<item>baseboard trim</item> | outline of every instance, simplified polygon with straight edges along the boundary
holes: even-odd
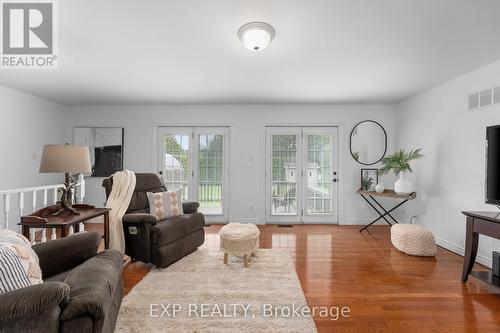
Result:
[[[251,218],[234,217],[230,218],[230,220],[231,223],[250,223],[258,225],[262,225],[266,224],[264,218]]]
[[[457,245],[438,237],[436,237],[436,244],[441,247],[457,254],[463,257],[464,255],[465,249],[462,247]],[[479,254],[477,254],[476,258],[476,262],[490,268],[492,267],[492,260]]]

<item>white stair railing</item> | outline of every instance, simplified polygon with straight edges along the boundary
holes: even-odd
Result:
[[[59,199],[58,193],[60,189],[64,188],[64,184],[55,184],[57,185],[38,186],[34,187],[5,190],[0,190],[1,204],[3,212],[3,228],[7,229],[11,228],[19,222],[21,216],[29,214],[49,204],[55,204]],[[75,188],[76,192],[74,196],[76,203],[83,203],[85,195],[85,181],[83,175],[80,175],[78,184]],[[25,197],[31,195],[31,203],[30,212],[25,212]],[[19,216],[12,216],[11,206],[17,202],[19,215]],[[38,229],[30,228],[30,241],[35,243],[36,233]],[[40,242],[44,242],[47,241],[46,227],[41,230]],[[56,239],[56,229],[52,227],[50,240]],[[43,193],[43,199],[41,202],[41,206],[38,205],[38,193]],[[10,226],[9,219],[13,221],[13,217],[17,217],[17,221]],[[84,226],[82,222],[80,225],[80,231],[84,231]]]

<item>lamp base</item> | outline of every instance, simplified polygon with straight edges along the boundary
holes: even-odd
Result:
[[[71,184],[70,180],[70,176],[68,172],[65,175],[65,188],[62,189],[62,193],[60,201],[58,202],[61,206],[61,208],[57,211],[51,214],[53,216],[58,216],[67,211],[74,215],[79,215],[79,212],[73,207],[72,206],[71,201],[72,188],[77,184]]]

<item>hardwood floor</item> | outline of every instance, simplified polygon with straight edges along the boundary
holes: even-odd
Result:
[[[261,227],[261,248],[287,248],[292,257],[309,306],[348,306],[351,311],[350,318],[334,320],[315,318],[319,332],[500,332],[500,291],[471,277],[466,285],[460,282],[463,258],[439,247],[436,258],[411,257],[401,253],[391,246],[388,226],[374,226],[362,233],[358,233],[359,226],[296,225],[292,228],[267,225]],[[126,293],[145,276],[152,266],[134,262],[124,268],[123,275]],[[218,247],[218,224],[206,227],[207,246]]]

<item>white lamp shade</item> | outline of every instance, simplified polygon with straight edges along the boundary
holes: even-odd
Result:
[[[275,31],[273,27],[266,23],[260,22],[252,22],[244,25],[239,29],[238,34],[244,46],[248,49],[252,51],[260,51],[266,48],[274,37],[275,35]]]
[[[87,174],[91,173],[91,165],[90,161],[89,148],[84,146],[77,146],[71,145],[58,144],[54,145],[45,145],[43,149],[39,173],[70,173],[74,174],[79,173]]]
[[[253,29],[248,31],[243,34],[242,39],[244,46],[250,50],[255,51],[259,51],[265,49],[268,45],[270,41],[270,34],[266,31],[257,29]]]

